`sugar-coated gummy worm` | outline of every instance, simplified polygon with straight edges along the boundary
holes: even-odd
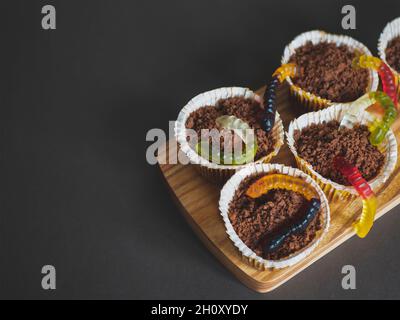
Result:
[[[284,189],[293,191],[297,192],[301,194],[308,200],[314,197],[316,193],[303,179],[283,174],[276,173],[264,176],[252,183],[246,191],[246,195],[251,198],[255,199],[260,197],[268,192],[273,189]]]
[[[273,73],[272,78],[264,94],[263,101],[264,99],[264,110],[265,114],[263,120],[263,129],[267,132],[271,131],[275,123],[276,103],[276,91],[278,87],[284,80],[287,76],[293,77],[296,72],[296,66],[292,63],[288,63],[290,64],[285,64],[281,66]]]
[[[368,95],[375,100],[384,108],[385,112],[382,121],[375,121],[369,128],[371,132],[369,140],[372,145],[379,145],[384,139],[391,126],[397,118],[397,110],[391,98],[387,94],[383,92],[378,91],[376,92],[372,92]]]
[[[313,220],[319,211],[321,204],[320,200],[316,198],[313,198],[309,201],[305,202],[301,209],[300,208],[301,212],[305,212],[304,216],[301,220],[290,226],[285,229],[276,236],[272,238],[268,235],[263,236],[260,241],[260,244],[264,254],[265,255],[274,251],[278,249],[289,236],[293,234],[298,234],[304,231]]]
[[[354,59],[352,64],[354,68],[355,67],[372,69],[377,71],[380,77],[382,82],[383,90],[392,100],[396,108],[397,108],[398,99],[397,94],[398,96],[395,77],[389,66],[380,59],[376,57],[364,55],[360,55]]]
[[[362,199],[363,205],[362,213],[360,218],[353,226],[356,233],[360,238],[364,238],[368,233],[372,227],[377,207],[377,203],[376,198],[369,184],[362,176],[358,169],[342,157],[339,156],[334,158],[333,163],[333,167],[341,173],[356,190]]]

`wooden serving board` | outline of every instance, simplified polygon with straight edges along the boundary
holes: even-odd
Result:
[[[190,165],[172,164],[159,164],[161,172],[173,196],[185,217],[193,229],[213,254],[241,281],[250,288],[259,292],[268,292],[278,287],[354,235],[351,225],[361,212],[361,200],[356,200],[348,202],[338,201],[330,204],[331,212],[331,226],[329,232],[314,251],[306,258],[296,265],[282,269],[260,271],[251,266],[242,258],[240,253],[227,236],[222,218],[219,213],[218,204],[221,186],[213,185],[200,176],[194,167]],[[400,203],[400,170],[397,164],[395,171],[377,195],[378,205],[377,219]],[[277,95],[278,109],[286,130],[289,123],[292,119],[307,111],[289,96],[288,87],[284,86]],[[296,167],[294,158],[285,143],[276,157],[272,159],[272,163],[280,163]],[[166,155],[178,152],[176,143],[171,141],[159,149],[158,159],[169,159]],[[397,137],[400,133],[400,119],[398,119],[392,127]],[[261,88],[257,93],[261,95],[266,88]]]

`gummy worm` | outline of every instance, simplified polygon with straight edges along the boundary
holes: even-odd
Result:
[[[397,96],[396,79],[389,66],[380,59],[376,57],[364,55],[360,55],[354,59],[352,63],[353,67],[365,68],[377,70],[382,82],[383,90],[392,100],[397,109],[398,98]]]
[[[359,116],[362,111],[363,111],[375,102],[373,98],[367,93],[362,96],[355,101],[351,103],[351,104],[349,108],[344,115],[340,123],[340,127],[346,127],[350,129],[353,128],[355,123],[359,122]]]
[[[382,121],[375,121],[370,128],[371,134],[369,138],[370,143],[375,146],[380,144],[384,139],[391,126],[397,118],[397,110],[393,102],[390,98],[386,93],[377,91],[378,92],[370,92],[369,96],[379,102],[382,107],[384,108],[385,112]]]
[[[216,119],[216,123],[220,128],[234,130],[235,133],[246,143],[247,143],[248,136],[246,130],[251,130],[251,128],[248,123],[239,118],[236,117],[232,115],[224,115],[222,116],[221,116]]]
[[[242,164],[247,163],[253,160],[256,154],[258,147],[256,138],[254,135],[254,130],[251,131],[251,127],[243,120],[232,115],[225,115],[217,118],[216,122],[221,128],[226,129],[234,130],[235,134],[239,136],[245,144],[245,150],[240,155],[236,155],[234,152],[230,155],[223,155],[227,158],[232,160],[232,164]]]
[[[209,161],[216,163],[238,165],[250,162],[254,159],[258,148],[256,139],[253,133],[252,136],[249,131],[251,128],[246,122],[234,116],[223,115],[217,118],[216,123],[220,128],[232,130],[240,137],[245,144],[245,151],[238,155],[233,151],[230,153],[222,155],[220,149],[217,150],[211,146],[208,140],[201,140],[195,147],[196,152],[200,155],[208,156]]]
[[[274,251],[278,249],[289,236],[293,234],[298,234],[305,230],[306,230],[307,226],[311,223],[316,215],[319,211],[321,204],[319,199],[313,198],[304,204],[300,210],[303,212],[306,212],[303,218],[292,226],[288,227],[282,232],[277,236],[271,238],[267,235],[263,236],[260,241],[260,244],[264,254],[265,255]]]
[[[368,233],[372,227],[377,207],[377,203],[376,198],[369,184],[362,176],[358,169],[342,157],[339,156],[334,158],[333,163],[334,168],[339,171],[342,175],[346,177],[348,181],[356,190],[362,199],[363,205],[362,213],[360,219],[352,225],[356,233],[360,238],[364,238]]]
[[[260,241],[264,254],[272,252],[279,248],[283,243],[286,238],[293,234],[299,233],[305,230],[310,223],[312,221],[319,210],[321,204],[319,199],[315,198],[315,193],[310,186],[306,184],[304,180],[300,178],[281,174],[273,174],[271,175],[267,175],[259,179],[251,185],[250,185],[245,194],[251,198],[257,198],[267,193],[272,189],[285,189],[300,193],[308,200],[303,206],[301,210],[306,212],[304,218],[300,221],[285,229],[276,236],[272,238],[268,235],[263,236]]]
[[[265,194],[269,191],[273,189],[284,189],[289,190],[300,193],[308,200],[314,197],[315,192],[303,179],[283,174],[270,174],[262,177],[249,186],[246,192],[246,195],[253,199],[258,198]]]
[[[288,63],[281,66],[273,73],[272,78],[268,87],[264,94],[263,101],[264,99],[264,108],[265,114],[263,120],[263,127],[266,132],[271,131],[275,123],[276,103],[276,92],[277,88],[281,85],[286,77],[293,77],[296,72],[296,66],[292,63]]]

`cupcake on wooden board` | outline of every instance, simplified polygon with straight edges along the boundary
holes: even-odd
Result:
[[[231,88],[222,88],[203,93],[192,99],[179,113],[175,126],[175,135],[182,151],[203,176],[214,182],[223,182],[238,170],[252,162],[261,163],[270,161],[273,156],[277,154],[283,142],[283,126],[279,115],[276,111],[274,127],[267,133],[262,126],[264,110],[261,97],[246,88],[233,87]],[[231,151],[239,143],[243,149],[243,154],[229,156]],[[195,144],[189,138],[189,131],[195,134]],[[253,139],[253,143],[247,143],[247,139],[250,135]],[[209,132],[217,132],[216,137],[210,137]],[[207,149],[211,146],[217,146],[218,150]],[[243,132],[251,132],[244,138]]]
[[[238,172],[226,183],[222,190],[219,205],[221,214],[225,223],[227,233],[244,258],[252,265],[261,270],[268,268],[281,268],[290,266],[302,260],[313,251],[329,228],[330,214],[328,202],[323,192],[312,178],[301,171],[297,169],[276,164],[253,164]]]
[[[294,39],[285,49],[281,62],[282,64],[293,63],[297,66],[295,76],[286,78],[289,85],[291,93],[303,104],[312,110],[322,109],[334,103],[350,103],[356,100],[367,92],[376,90],[379,83],[378,75],[375,71],[360,69],[353,69],[352,62],[355,57],[360,54],[371,55],[370,51],[363,44],[348,36],[328,34],[322,31],[315,30],[301,34]]]
[[[357,121],[352,128],[340,127],[340,123],[348,110],[347,106],[338,104],[324,110],[304,114],[290,123],[287,135],[288,145],[295,157],[299,168],[308,173],[316,180],[327,195],[329,200],[333,200],[337,196],[353,198],[358,194],[343,175],[332,167],[335,157],[342,157],[359,170],[362,176],[370,185],[373,191],[377,191],[385,182],[393,171],[397,162],[397,142],[392,130],[388,131],[382,143],[377,146],[371,144],[369,127],[374,121],[374,117],[365,111],[360,113]]]
[[[380,58],[387,64],[389,65],[397,77],[400,77],[400,16],[386,25],[383,31],[380,36],[378,44],[378,49]]]

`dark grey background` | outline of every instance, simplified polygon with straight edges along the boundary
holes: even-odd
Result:
[[[198,298],[261,299],[292,298],[400,298],[400,232],[400,209],[393,210],[377,223],[369,236],[363,240],[353,238],[272,293],[262,295],[252,292],[237,281],[207,250],[195,236],[179,213],[161,181],[157,168],[146,163],[145,151],[149,143],[145,141],[146,132],[154,127],[167,129],[169,120],[174,120],[182,106],[194,95],[217,87],[234,85],[259,88],[279,63],[284,46],[299,33],[316,28],[350,35],[363,42],[375,53],[379,34],[387,22],[400,15],[400,4],[398,0],[373,2],[361,1],[186,1],[182,0],[154,1],[15,1],[7,0],[0,3],[1,66],[0,71],[1,144],[0,209],[0,298]],[[357,31],[341,30],[341,7],[347,3],[355,4],[357,11]],[[41,266],[52,263],[57,269],[57,290],[48,292],[41,289]],[[41,7],[48,3],[57,6],[57,31],[41,30]],[[341,267],[350,263],[357,268],[357,291],[344,291],[341,287]]]

